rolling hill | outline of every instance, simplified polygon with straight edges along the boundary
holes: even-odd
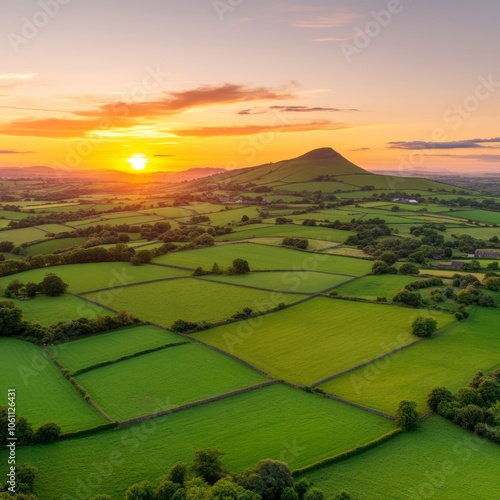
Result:
[[[412,189],[433,190],[443,189],[447,191],[453,189],[449,185],[423,178],[379,175],[367,171],[351,162],[330,147],[323,147],[309,152],[296,158],[258,166],[228,171],[189,183],[192,188],[208,187],[222,189],[230,184],[244,186],[248,184],[271,187],[275,190],[296,192],[321,190],[325,192],[346,191],[358,190],[367,186],[371,186],[375,189],[408,190]]]

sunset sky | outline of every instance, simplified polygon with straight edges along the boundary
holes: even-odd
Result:
[[[146,170],[180,170],[192,167],[244,167],[295,157],[317,147],[330,146],[363,168],[398,170],[403,174],[410,169],[469,173],[499,170],[500,162],[500,2],[496,0],[288,0],[18,0],[5,3],[0,20],[0,167],[43,165],[64,168],[130,169],[129,157],[142,154],[147,158]]]

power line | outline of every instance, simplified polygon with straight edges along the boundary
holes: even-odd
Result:
[[[0,106],[0,108],[5,109],[25,110],[36,111],[58,112],[73,114],[75,114],[73,112],[65,110],[46,109],[40,108],[32,108],[20,107],[4,106]]]

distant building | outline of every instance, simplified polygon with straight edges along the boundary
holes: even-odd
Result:
[[[476,250],[474,256],[477,258],[479,258],[498,259],[500,254],[499,252],[488,250]]]
[[[448,269],[457,270],[462,268],[464,264],[463,262],[457,261],[453,261],[450,263],[438,263],[437,267],[440,269]]]
[[[415,199],[400,198],[396,198],[392,200],[395,202],[397,202],[411,204],[418,204],[419,202]]]

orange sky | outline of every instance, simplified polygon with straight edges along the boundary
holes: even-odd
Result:
[[[0,166],[46,165],[62,168],[131,169],[127,159],[141,153],[149,159],[145,170],[178,170],[194,167],[240,168],[292,157],[318,147],[331,146],[365,169],[454,171],[466,173],[498,170],[500,164],[498,118],[500,109],[499,32],[497,24],[500,5],[494,1],[419,0],[285,1],[126,0],[49,1],[44,4],[18,0],[2,16],[2,63],[0,69]]]

